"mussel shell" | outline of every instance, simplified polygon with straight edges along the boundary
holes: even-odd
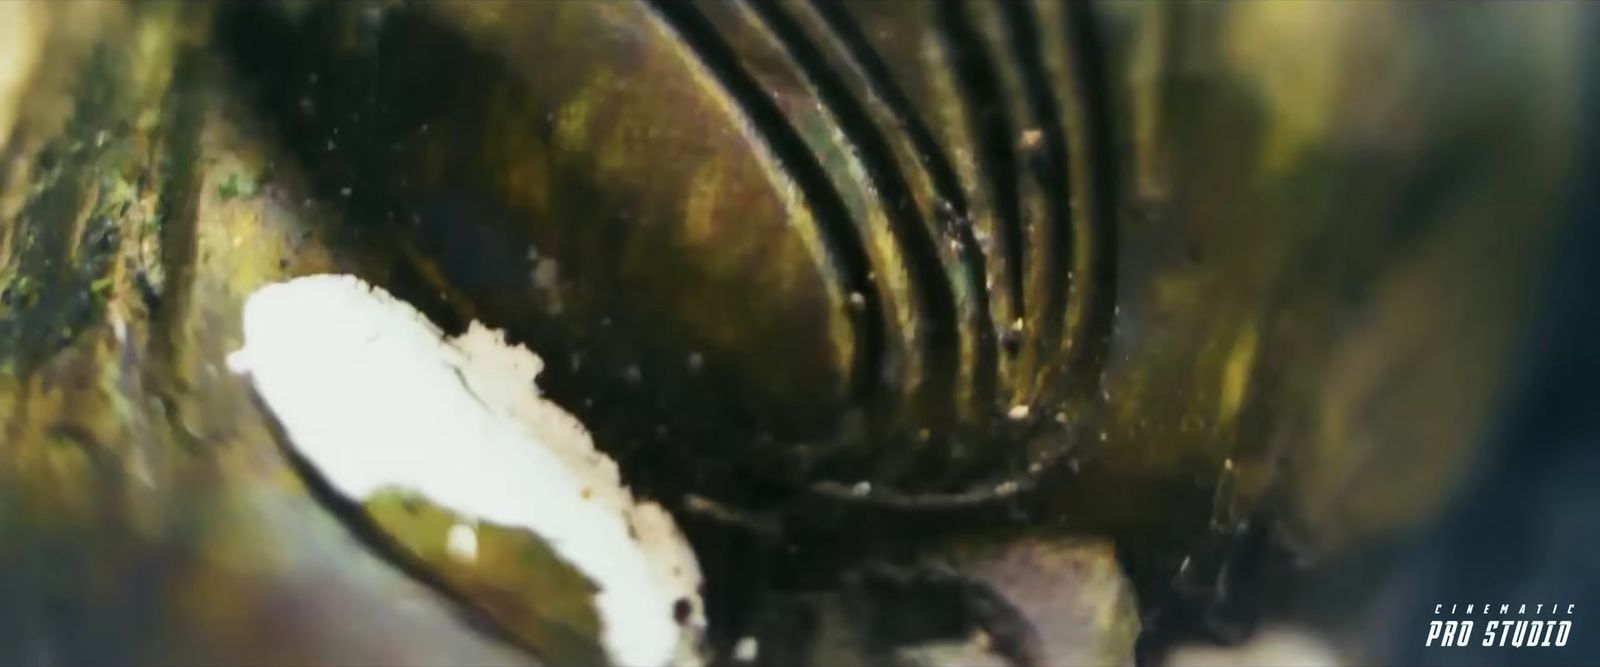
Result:
[[[783,12],[697,5],[699,32],[685,10],[623,3],[221,4],[215,27],[204,4],[29,4],[116,9],[146,17],[97,49],[65,50],[36,81],[5,145],[0,307],[0,422],[6,435],[0,510],[1,660],[107,662],[131,655],[271,659],[473,656],[483,663],[515,660],[437,613],[404,610],[427,596],[359,549],[289,481],[243,388],[211,369],[236,344],[238,300],[260,282],[302,272],[348,271],[389,287],[445,324],[479,314],[550,356],[554,392],[616,449],[638,440],[636,461],[730,478],[736,462],[777,478],[872,478],[883,454],[923,452],[936,468],[958,451],[998,451],[1027,438],[960,428],[1028,402],[1030,419],[1053,419],[1045,388],[1061,388],[1063,414],[1093,445],[1071,482],[1052,489],[1038,525],[1111,534],[1142,591],[1184,589],[1209,598],[1243,571],[1226,566],[1237,537],[1278,530],[1327,563],[1411,533],[1473,472],[1474,446],[1497,415],[1562,208],[1576,186],[1569,160],[1585,116],[1574,89],[1592,74],[1576,26],[1593,17],[1583,5],[1451,7],[1370,3],[1156,4],[780,3]],[[1013,250],[987,250],[982,271],[936,244],[919,278],[885,258],[913,247],[870,213],[885,189],[830,166],[851,154],[799,129],[844,126],[818,110],[823,89],[796,61],[795,29],[811,35],[838,82],[878,127],[887,148],[856,160],[896,163],[918,208],[963,191],[975,242],[1000,238],[1003,205],[981,195],[1000,179],[995,115],[1010,119],[1015,152],[1063,139],[1073,229],[1107,217],[1112,231],[1054,249],[1072,268],[1024,259],[1022,306],[1014,305]],[[728,154],[747,215],[718,216],[712,239],[632,273],[615,263],[634,228],[617,211],[650,213],[656,239],[686,239],[689,195],[649,184],[690,182],[685,155],[635,149],[637,137],[677,132],[700,156]],[[617,171],[601,171],[603,152],[573,151],[562,170],[513,169],[529,145],[551,154],[559,112],[592,81],[643,108],[602,110],[651,122],[625,126]],[[1030,381],[1054,344],[1027,320],[1035,271],[1065,285],[1062,362],[1073,382]],[[982,308],[968,300],[980,275],[998,347],[994,401],[963,379],[925,393],[908,377],[976,378]],[[927,274],[945,278],[962,335],[925,346]],[[1304,602],[1336,616],[1381,579],[1351,568]],[[1053,90],[1060,130],[1031,133],[1015,90]],[[573,281],[555,315],[526,258],[529,243]],[[880,313],[881,349],[851,315],[849,286],[871,284],[860,301]],[[547,183],[549,220],[527,214],[537,206],[509,177]],[[853,274],[843,261],[844,229],[861,240]],[[1019,310],[1025,325],[1012,362],[1005,333]],[[995,71],[987,98],[978,91],[980,52]],[[543,79],[567,75],[569,91],[540,98]],[[949,179],[921,147],[947,146]],[[712,346],[718,325],[755,334]],[[911,108],[926,130],[889,129]],[[658,86],[671,94],[629,96],[622,86]],[[840,56],[867,42],[881,61]],[[758,114],[751,90],[781,95]],[[956,42],[968,57],[926,56]],[[419,141],[439,123],[453,141]],[[1046,62],[1042,79],[1011,60]],[[768,29],[739,39],[735,23]],[[179,6],[197,19],[172,28]],[[732,86],[730,60],[750,81]],[[1090,279],[1115,266],[1115,284]],[[753,62],[761,43],[775,64]]]
[[[791,484],[818,478],[891,481],[926,489],[953,487],[1024,464],[1018,434],[1034,423],[1054,432],[1098,401],[1099,366],[1110,329],[1112,273],[1109,173],[1092,164],[1109,149],[1095,129],[1105,115],[1091,103],[1094,72],[1069,32],[1089,31],[1087,19],[1045,4],[654,3],[478,3],[320,6],[291,15],[270,8],[238,9],[224,19],[224,39],[247,86],[331,196],[346,196],[353,225],[396,241],[403,277],[390,287],[415,302],[431,298],[438,318],[482,320],[531,342],[552,359],[550,391],[600,430],[601,439],[665,468],[690,459],[698,478],[747,476]],[[1009,424],[1006,413],[1033,415]]]

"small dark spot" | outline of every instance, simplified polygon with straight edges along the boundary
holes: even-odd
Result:
[[[680,625],[685,625],[689,620],[692,610],[692,603],[686,598],[680,598],[674,602],[673,609],[673,619]]]
[[[407,496],[401,499],[400,504],[402,510],[409,515],[416,515],[420,513],[422,509],[420,502],[415,498]]]
[[[286,259],[280,259],[278,262],[278,268],[281,270],[287,270],[290,262]]]
[[[41,171],[48,171],[55,167],[59,158],[58,151],[51,148],[47,148],[39,152],[36,163]]]
[[[1013,329],[1007,329],[1001,335],[1001,342],[1002,348],[1008,356],[1015,356],[1020,350],[1022,339],[1021,333]]]
[[[101,220],[102,227],[100,231],[94,234],[91,240],[92,248],[99,252],[106,252],[111,250],[115,247],[118,237],[114,223],[110,220]]]
[[[151,283],[146,273],[142,271],[135,274],[134,284],[145,307],[149,312],[154,313],[158,311],[161,301],[161,295]]]

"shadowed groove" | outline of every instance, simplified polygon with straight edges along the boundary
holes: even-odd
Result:
[[[746,2],[797,65],[816,91],[819,99],[855,148],[889,221],[891,232],[904,254],[913,289],[922,314],[919,324],[931,369],[929,375],[939,383],[928,396],[934,407],[949,403],[958,366],[960,322],[951,281],[959,279],[944,270],[930,226],[922,219],[909,185],[885,136],[843,81],[827,66],[825,56],[790,16],[774,2],[759,0]],[[977,375],[994,376],[994,354],[981,354],[985,346],[979,346]],[[964,248],[976,246],[969,241],[959,240]]]
[[[1115,313],[1117,240],[1116,235],[1116,164],[1110,129],[1109,88],[1104,51],[1095,17],[1085,5],[1067,2],[1063,15],[1074,84],[1081,109],[1086,162],[1082,167],[1087,185],[1081,210],[1087,221],[1087,237],[1081,240],[1089,245],[1090,274],[1081,293],[1084,300],[1084,321],[1076,333],[1073,376],[1080,390],[1091,390],[1101,382],[1100,374],[1106,360],[1113,332]]]
[[[965,108],[977,146],[980,170],[988,176],[997,220],[999,252],[1009,258],[1005,280],[1016,314],[1027,313],[1024,289],[1025,270],[1020,200],[1012,141],[1015,135],[1003,111],[995,102],[1001,98],[997,75],[972,24],[971,19],[956,2],[937,2],[935,11],[938,30],[952,55],[960,88],[964,91]]]
[[[944,230],[959,237],[963,245],[962,259],[969,274],[975,275],[976,292],[987,310],[986,260],[974,237],[968,202],[950,159],[908,97],[896,83],[885,62],[837,2],[826,0],[810,0],[814,10],[862,74],[870,91],[880,99],[901,125],[912,145],[918,159],[927,171],[936,195],[949,206],[950,211],[939,211],[939,221]],[[990,337],[994,326],[989,323]]]
[[[1044,65],[1040,39],[1036,26],[1037,16],[1023,0],[1003,0],[1001,7],[1011,54],[1021,73],[1034,128],[1041,132],[1040,153],[1028,163],[1033,176],[1045,194],[1047,217],[1045,245],[1032,256],[1043,265],[1045,279],[1039,298],[1044,299],[1038,337],[1048,345],[1060,337],[1064,328],[1074,240],[1069,202],[1072,195],[1068,157],[1058,104],[1052,91]]]
[[[1115,156],[1112,151],[1105,56],[1091,8],[1068,3],[1063,17],[1070,85],[1059,91],[1048,79],[1036,13],[1029,7],[1007,5],[1002,17],[1013,57],[1020,67],[1030,115],[1039,119],[1043,163],[1031,163],[1032,177],[1047,181],[1045,191],[1060,195],[1049,199],[1052,230],[1048,274],[1060,275],[1077,263],[1075,255],[1084,255],[1087,264],[1073,275],[1075,282],[1057,281],[1060,294],[1039,296],[1060,299],[1052,324],[1060,335],[1068,308],[1082,307],[1083,316],[1066,335],[1072,336],[1066,376],[1054,376],[1069,391],[1082,395],[1093,393],[1100,382],[1114,327],[1116,283],[1116,209]],[[823,481],[812,485],[813,495],[843,505],[872,507],[897,513],[935,512],[1004,506],[1047,486],[1059,487],[1075,478],[1081,438],[1071,437],[1032,460],[1022,474],[990,480],[951,492],[907,493],[875,483],[869,490]],[[970,106],[966,109],[977,136],[1002,217],[1018,233],[1001,252],[1020,251],[1020,195],[1017,173],[998,172],[990,167],[1014,168],[1016,154],[1005,117],[995,109]],[[978,38],[958,5],[940,4],[939,26],[956,57],[959,78],[968,100],[994,99],[1000,94]],[[1079,160],[1066,148],[1068,128],[1085,143]],[[1078,195],[1079,209],[1071,207],[1073,194]]]
[[[868,91],[884,104],[909,140],[913,151],[928,175],[936,198],[934,215],[940,231],[958,239],[963,273],[977,313],[971,324],[979,357],[974,371],[975,393],[979,400],[988,401],[995,395],[997,378],[994,371],[996,334],[994,321],[990,314],[990,302],[987,283],[987,260],[975,238],[968,203],[950,159],[905,93],[896,83],[887,65],[856,24],[838,3],[827,0],[810,0],[810,5],[832,37],[863,76]]]
[[[872,93],[878,96],[903,126],[939,195],[948,201],[959,217],[955,222],[970,227],[970,221],[966,220],[968,205],[951,162],[904,92],[896,83],[887,65],[855,23],[845,12],[840,3],[828,0],[810,0],[811,6],[862,73]]]
[[[702,14],[688,3],[671,0],[650,0],[650,6],[693,52],[741,110],[801,192],[821,236],[828,260],[838,271],[848,292],[862,296],[861,312],[852,315],[857,350],[852,367],[852,394],[871,403],[882,398],[886,319],[881,300],[871,277],[871,264],[864,243],[840,194],[832,186],[822,165],[755,79],[740,66],[738,57]]]

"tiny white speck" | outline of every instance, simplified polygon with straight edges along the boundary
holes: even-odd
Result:
[[[1028,405],[1024,404],[1018,404],[1010,408],[1007,413],[1008,420],[1019,421],[1026,419],[1030,413],[1030,409]]]
[[[852,487],[852,493],[857,496],[865,496],[871,493],[871,484],[867,481],[860,481]]]
[[[865,304],[865,297],[859,292],[852,292],[849,296],[849,303],[852,308],[859,309],[863,308]]]
[[[452,526],[447,533],[446,542],[447,552],[453,560],[466,564],[476,563],[478,548],[478,543],[475,530],[467,524],[459,523]]]
[[[341,196],[347,197],[351,196],[352,192],[353,192],[352,188],[348,187],[343,187],[340,191]]]
[[[745,636],[738,640],[734,648],[733,655],[734,659],[739,662],[748,663],[754,662],[758,656],[759,648],[759,644],[755,637],[751,636]]]

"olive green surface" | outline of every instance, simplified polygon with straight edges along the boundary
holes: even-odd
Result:
[[[1308,567],[1332,567],[1412,530],[1449,498],[1493,417],[1569,183],[1582,7],[1343,2],[1171,3],[661,2],[302,3],[41,5],[43,58],[15,101],[0,182],[0,661],[518,663],[528,658],[474,629],[439,595],[382,561],[314,500],[284,460],[273,427],[221,361],[239,342],[238,305],[255,286],[298,274],[345,271],[390,289],[450,329],[477,317],[545,355],[550,394],[584,421],[642,489],[675,507],[684,492],[773,504],[818,480],[947,492],[1020,472],[1029,460],[1067,453],[1030,509],[1031,529],[1105,535],[1142,587],[1186,577],[1215,592],[1229,571],[1211,556],[1264,526]]]
[[[599,642],[602,625],[593,601],[599,588],[560,556],[540,538],[522,529],[473,520],[431,503],[426,497],[404,489],[386,488],[359,502],[363,513],[387,544],[487,615],[548,664],[573,665],[601,665],[607,661]],[[447,539],[452,529],[462,525],[473,531],[474,545],[470,555],[452,553]]]
[[[240,344],[239,309],[245,295],[265,282],[303,273],[360,270],[360,261],[332,252],[319,224],[337,204],[309,195],[243,108],[227,99],[221,64],[203,50],[205,12],[180,16],[178,4],[96,4],[100,29],[84,47],[47,41],[46,52],[74,58],[64,80],[37,83],[7,147],[9,159],[3,269],[8,298],[0,312],[0,579],[0,662],[43,664],[161,663],[166,664],[527,664],[530,658],[469,626],[447,601],[378,558],[310,496],[279,452],[277,441],[242,380],[227,373],[222,358]],[[48,40],[76,39],[58,28]]]

